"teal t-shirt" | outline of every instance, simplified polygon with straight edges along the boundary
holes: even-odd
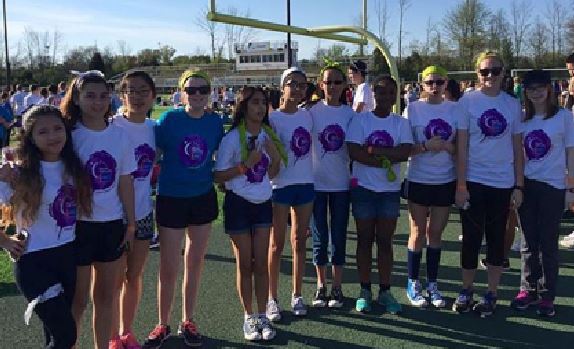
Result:
[[[224,134],[223,122],[216,114],[206,113],[200,118],[190,118],[183,108],[166,112],[160,117],[155,128],[156,146],[161,149],[163,156],[161,170],[158,181],[158,194],[167,196],[180,197],[193,197],[207,193],[213,186],[213,154],[217,149]]]

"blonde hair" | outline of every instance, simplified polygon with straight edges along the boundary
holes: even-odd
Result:
[[[181,75],[179,79],[179,86],[182,90],[183,89],[187,80],[193,77],[200,78],[204,79],[206,81],[207,85],[211,86],[211,82],[209,77],[207,73],[206,72],[194,69],[189,69],[184,71]]]
[[[484,61],[488,59],[492,59],[497,61],[503,66],[505,65],[504,64],[503,60],[498,52],[493,50],[487,50],[482,52],[477,56],[475,64],[475,67],[477,70],[480,69],[480,64]]]

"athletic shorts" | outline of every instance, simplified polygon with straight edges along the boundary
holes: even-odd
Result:
[[[293,207],[307,204],[313,202],[315,197],[314,184],[294,184],[278,189],[274,189],[272,196],[273,203],[285,205]]]
[[[121,218],[120,220],[101,222],[77,221],[75,230],[76,236],[74,243],[76,252],[76,264],[79,266],[87,266],[97,262],[112,262],[120,258],[124,251],[122,244],[126,231],[126,226]]]
[[[428,207],[447,207],[453,205],[455,200],[456,182],[454,181],[443,184],[424,184],[406,180],[402,182],[401,191],[402,197],[416,204]]]
[[[227,191],[225,197],[223,209],[224,209],[224,224],[226,233],[230,234],[244,233],[249,232],[253,229],[258,228],[266,228],[272,226],[272,204],[270,199],[262,203],[256,204],[249,201],[231,191]]]
[[[218,208],[217,195],[213,186],[206,194],[190,197],[183,198],[158,195],[156,199],[156,214],[157,224],[162,227],[177,229],[182,229],[192,225],[201,225],[210,223],[218,218]]]

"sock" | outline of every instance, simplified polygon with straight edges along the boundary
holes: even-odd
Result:
[[[371,291],[371,285],[370,281],[369,283],[362,283],[361,281],[360,286],[361,284],[361,289],[365,289]]]
[[[441,248],[435,248],[427,247],[426,252],[427,276],[427,282],[437,282],[437,277],[441,254]]]
[[[408,275],[409,279],[414,280],[418,280],[419,276],[420,264],[422,256],[422,251],[413,251],[409,249],[407,254],[408,264],[407,263],[408,271]],[[427,260],[428,258],[428,248],[427,250]]]
[[[391,286],[388,284],[380,284],[379,287],[380,287],[379,292],[385,292],[390,290]]]

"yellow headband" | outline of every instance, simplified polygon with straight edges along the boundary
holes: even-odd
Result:
[[[210,85],[210,79],[207,73],[197,70],[185,70],[180,77],[179,82],[179,87],[183,89],[185,84],[187,80],[193,77],[205,79],[204,80],[208,83],[206,84]]]
[[[432,74],[436,74],[446,78],[448,77],[448,71],[445,69],[439,66],[433,65],[427,67],[423,70],[421,74],[423,79]]]

